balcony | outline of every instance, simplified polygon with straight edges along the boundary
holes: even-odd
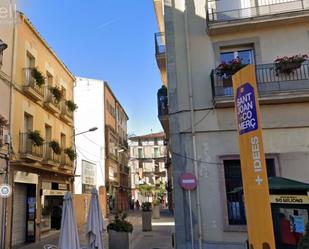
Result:
[[[257,0],[253,1],[249,0],[213,0],[208,3],[207,19],[208,31],[209,34],[219,34],[228,32],[239,31],[242,29],[250,29],[258,25],[259,27],[264,26],[268,26],[270,21],[277,24],[293,22],[301,22],[309,20],[309,0]]]
[[[45,98],[44,105],[47,109],[53,113],[59,113],[60,111],[60,104],[53,95],[49,89],[47,89],[47,93]]]
[[[169,132],[169,128],[168,109],[168,97],[167,88],[164,86],[162,86],[158,91],[157,96],[158,112],[158,116],[165,133],[166,133],[168,137]]]
[[[63,152],[62,152],[60,156],[60,167],[61,167],[65,169],[73,169],[73,167],[74,161],[70,160],[70,157],[69,159],[68,155]]]
[[[300,67],[290,74],[286,74],[278,72],[273,64],[268,64],[256,65],[256,73],[257,85],[259,93],[260,102],[263,104],[278,103],[285,103],[294,102],[309,101],[309,62],[305,61]],[[215,70],[213,70],[211,74],[211,82],[214,106],[221,107],[233,106],[233,91],[231,78],[223,79],[215,74]]]
[[[67,123],[72,124],[73,124],[73,112],[69,110],[69,109],[66,104],[65,101],[62,101],[60,104],[60,109],[61,111],[60,118]]]
[[[23,71],[23,89],[25,93],[26,94],[30,97],[34,99],[36,101],[42,101],[44,97],[44,87],[42,86],[38,86],[35,80],[32,75],[32,68],[24,68]]]
[[[161,32],[157,33],[156,32],[154,36],[155,40],[155,53],[157,64],[159,68],[161,74],[161,78],[164,85],[167,86],[167,82],[166,63],[166,49],[165,34]]]
[[[48,142],[46,143],[44,143],[43,148],[44,153],[43,160],[43,164],[49,165],[52,166],[59,166],[61,161],[61,155],[54,153],[54,152],[50,146]]]
[[[21,160],[22,159],[33,162],[41,162],[43,158],[43,146],[35,146],[32,141],[28,138],[28,133],[26,132],[24,133],[20,133],[19,150]]]

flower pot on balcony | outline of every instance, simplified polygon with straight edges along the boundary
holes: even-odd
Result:
[[[109,249],[129,249],[129,233],[127,232],[118,232],[113,230],[109,230]]]
[[[301,63],[284,63],[282,64],[277,64],[276,67],[277,75],[278,73],[282,73],[288,75],[289,75],[299,68],[301,67]]]
[[[279,73],[283,73],[284,74],[289,75],[299,68],[301,67],[302,63],[306,61],[308,59],[308,55],[304,54],[305,55],[298,54],[300,55],[289,56],[291,57],[285,56],[281,58],[278,57],[274,62],[277,76],[279,76]]]
[[[152,231],[152,211],[143,211],[142,214],[142,230],[145,231]]]
[[[160,205],[154,205],[153,210],[153,219],[160,219]]]

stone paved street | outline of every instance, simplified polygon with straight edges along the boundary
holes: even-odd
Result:
[[[161,212],[161,219],[152,219],[153,227],[153,231],[149,232],[142,232],[141,212],[130,213],[128,220],[133,224],[134,228],[132,235],[130,235],[130,249],[172,249],[172,233],[174,230],[174,219],[166,209]],[[58,244],[59,232],[48,237],[43,239],[39,242],[21,246],[15,247],[13,249],[56,249]],[[79,233],[81,248],[86,246],[85,226],[79,228]],[[105,249],[108,249],[108,235],[105,231],[104,236]]]

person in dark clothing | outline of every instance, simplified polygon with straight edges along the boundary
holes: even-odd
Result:
[[[136,209],[139,210],[140,209],[140,205],[138,200],[136,200]]]

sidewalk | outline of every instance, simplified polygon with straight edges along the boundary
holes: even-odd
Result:
[[[174,230],[174,220],[170,213],[166,210],[162,210],[160,219],[152,219],[153,231],[149,232],[142,232],[142,227],[141,212],[136,211],[129,214],[128,220],[132,223],[134,228],[133,232],[130,236],[130,249],[172,249],[172,237],[171,235]],[[59,237],[59,233],[57,233],[45,238],[38,242],[22,246],[14,247],[14,249],[56,249],[58,244]],[[87,243],[86,239],[85,230],[85,226],[78,228],[79,232],[80,243],[81,247],[85,247]],[[105,249],[108,249],[108,235],[106,231],[104,234],[104,241]]]

